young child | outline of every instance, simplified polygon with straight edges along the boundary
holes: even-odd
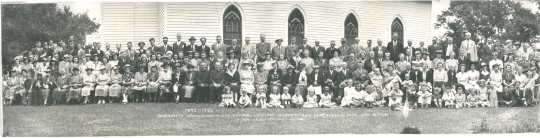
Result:
[[[224,92],[224,94],[222,94],[222,102],[218,105],[221,107],[234,108],[235,104],[235,98],[234,100],[232,92],[230,88],[231,87],[225,86],[223,90]]]
[[[321,108],[332,108],[336,107],[336,104],[333,102],[331,102],[332,96],[329,94],[330,90],[328,86],[327,85],[324,89],[323,94],[321,96],[319,104]]]
[[[393,85],[392,89],[391,90],[390,95],[393,95],[391,99],[389,101],[389,105],[393,105],[395,103],[400,103],[401,105],[403,93],[399,88],[399,83],[397,82],[396,81]]]
[[[366,88],[367,96],[366,94],[364,98],[365,104],[365,106],[368,108],[373,108],[373,105],[375,101],[375,99],[377,95],[375,92],[373,92],[374,87],[372,85],[368,85]]]
[[[270,108],[274,107],[275,108],[284,108],[283,104],[282,106],[281,104],[279,92],[279,87],[277,86],[273,86],[272,89],[272,93],[269,95],[270,101],[266,106]]]
[[[377,106],[378,107],[385,106],[383,105],[387,102],[384,99],[383,89],[379,87],[374,86],[373,90],[374,91],[372,92],[376,94],[375,101],[373,105]]]
[[[442,97],[443,102],[444,100],[444,104],[446,108],[450,108],[454,107],[454,100],[456,99],[454,94],[453,89],[452,87],[447,87],[447,88],[444,92],[443,96]]]
[[[293,96],[292,97],[292,105],[298,109],[302,108],[303,106],[304,101],[302,95],[301,96],[300,91],[295,91],[295,95]]]
[[[455,105],[456,109],[462,108],[463,109],[465,101],[466,101],[466,97],[464,93],[463,95],[464,87],[462,86],[458,86],[457,89],[457,94],[455,96],[455,102],[456,100]]]
[[[408,105],[406,106],[411,106],[412,104],[412,109],[416,109],[417,108],[418,98],[417,92],[416,90],[416,86],[417,88],[416,84],[411,84],[413,85],[409,85],[405,87],[403,88],[405,88],[408,99],[408,102],[410,103],[404,103]]]
[[[306,108],[314,108],[318,107],[317,98],[317,96],[315,94],[315,90],[313,89],[309,89],[308,91],[308,95],[306,97],[306,102],[305,102],[303,107]]]
[[[341,105],[339,105],[343,107],[347,106],[351,106],[350,105],[353,101],[353,97],[356,92],[355,88],[353,86],[353,81],[350,79],[345,81],[347,86],[345,87],[343,91],[344,91],[344,96],[341,101]]]
[[[390,107],[392,111],[399,111],[403,110],[403,104],[402,106],[401,102],[392,102],[394,103],[390,104]],[[392,93],[391,96],[391,100],[394,101],[398,100],[397,97],[396,93]]]
[[[239,108],[242,108],[240,109],[245,108],[251,106],[252,103],[250,98],[247,94],[247,90],[246,89],[242,89],[241,91],[241,95],[238,102],[239,106]]]
[[[478,81],[478,87],[479,85],[477,92],[479,99],[480,107],[489,107],[490,104],[488,98],[488,89],[485,85],[485,80],[482,79]]]
[[[475,91],[471,91],[471,93],[467,96],[467,100],[466,107],[470,108],[474,107],[478,107],[478,104],[480,104],[479,101],[479,97],[477,96]]]
[[[285,86],[283,88],[283,94],[281,95],[281,99],[283,104],[285,107],[286,108],[290,108],[291,100],[291,95],[289,93],[289,87]]]
[[[427,86],[423,86],[419,89],[421,89],[418,93],[418,98],[419,96],[418,102],[420,105],[422,109],[428,109],[429,105],[430,105],[432,93],[431,92],[428,88]]]
[[[267,100],[266,95],[266,90],[267,88],[263,86],[264,87],[259,87],[258,89],[258,93],[256,95],[257,100],[256,101],[255,106],[259,106],[260,103],[261,108],[267,108],[266,101]]]
[[[442,100],[441,87],[434,87],[434,90],[432,94],[433,101],[437,107],[438,108],[442,108]]]

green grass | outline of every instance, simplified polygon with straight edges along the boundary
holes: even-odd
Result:
[[[308,109],[262,109],[258,108],[236,109],[221,108],[216,105],[184,103],[179,104],[167,103],[163,104],[147,103],[139,103],[126,105],[118,104],[66,105],[42,107],[4,106],[4,136],[108,136],[112,135],[125,136],[174,135],[247,135],[270,134],[360,134],[375,133],[400,133],[403,128],[410,125],[415,126],[423,133],[439,134],[446,133],[470,133],[474,123],[478,126],[485,116],[490,127],[494,127],[517,123],[524,119],[538,118],[538,107],[488,108],[458,109],[438,109],[432,108],[425,110],[413,110],[407,119],[403,118],[400,111],[392,111],[388,108],[368,108]],[[511,109],[517,111],[516,115],[503,122],[499,115]],[[184,117],[158,117],[164,114],[184,115]],[[185,117],[189,115],[211,115],[220,117]],[[234,115],[248,115],[251,117],[234,117]],[[196,109],[196,112],[186,112],[186,109]],[[213,112],[202,112],[203,109],[209,109]],[[295,116],[282,117],[288,114],[299,115]],[[232,117],[223,117],[224,114]],[[263,114],[263,117],[256,117]]]

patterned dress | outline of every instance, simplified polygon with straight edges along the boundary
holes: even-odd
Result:
[[[268,73],[269,72],[263,72],[265,71],[261,72],[254,73],[255,86],[255,88],[265,87],[266,88],[267,86],[266,81],[267,83]],[[242,79],[242,76],[241,77]]]
[[[140,85],[139,83],[143,83],[147,82],[147,76],[148,76],[146,72],[143,71],[141,74],[141,72],[137,72],[135,75],[135,86],[132,88],[135,90],[141,91],[145,91],[146,89],[146,85]]]
[[[121,87],[122,88],[120,84],[122,81],[122,74],[116,73],[117,74],[112,74],[110,78],[111,87],[110,85],[109,90],[109,97],[118,97],[121,91]]]
[[[107,84],[103,85],[99,85],[99,83],[108,83],[110,78],[110,77],[107,73],[101,74],[101,73],[97,75],[97,82],[95,83],[98,83],[97,88],[96,86],[95,96],[104,96],[102,97],[108,96],[108,92],[109,86]]]
[[[84,80],[83,82],[83,77],[80,75],[76,75],[71,77],[69,81],[71,87],[67,96],[67,99],[79,99],[81,94],[81,90]],[[74,85],[80,85],[78,86],[72,86]]]
[[[317,96],[315,95],[307,95],[306,98],[306,102],[305,102],[303,107],[306,108],[314,108],[318,107],[317,98]]]
[[[248,94],[252,94],[255,90],[255,88],[253,84],[255,79],[253,71],[248,70],[244,70],[239,72],[240,74],[241,90],[246,90]]]
[[[133,85],[131,84],[122,84],[121,94],[125,94],[129,96],[129,97],[133,97],[135,95],[132,95],[132,91]],[[125,83],[134,82],[134,74],[132,73],[125,72],[122,76],[122,82]]]
[[[155,72],[152,71],[147,74],[147,77],[149,81],[149,85],[147,87],[147,93],[154,93],[158,91],[159,83],[158,84],[159,77],[159,73],[157,71]]]

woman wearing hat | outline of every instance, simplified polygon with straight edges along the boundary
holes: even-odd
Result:
[[[86,104],[89,102],[89,98],[91,95],[91,91],[93,91],[95,90],[94,87],[96,83],[96,75],[92,73],[94,69],[92,67],[88,67],[86,70],[87,73],[86,74],[82,75],[84,86],[81,91],[81,96],[85,98],[85,99],[82,104]]]
[[[254,73],[254,76],[255,88],[259,88],[263,87],[268,88],[267,85],[268,75],[268,71],[264,70],[263,68],[264,66],[260,64],[258,65],[257,66],[257,71],[258,72]],[[267,91],[267,95],[269,94]],[[257,91],[259,91],[258,89]]]
[[[138,60],[137,65],[140,67],[140,66],[144,66],[144,68],[139,68],[139,69],[143,69],[144,72],[147,72],[148,71],[149,61],[147,56],[145,55],[147,54],[142,54]]]
[[[102,67],[98,70],[100,70],[100,74],[97,75],[97,79],[96,81],[97,85],[95,89],[95,97],[100,100],[98,100],[98,104],[105,104],[105,99],[108,95],[108,92],[109,88],[108,84],[110,81],[110,76],[105,67]],[[107,57],[104,57],[104,61],[106,58]]]
[[[253,71],[251,70],[251,66],[252,66],[250,62],[245,62],[242,64],[242,68],[240,72],[239,73],[240,80],[241,86],[240,84],[240,89],[244,89],[248,92],[247,93],[251,99],[255,99],[253,98],[253,94],[255,90],[254,83],[255,79],[255,75]]]
[[[489,82],[490,72],[489,72],[487,63],[483,62],[481,64],[481,70],[479,72],[479,79],[482,79],[487,81],[488,82]]]
[[[148,73],[147,77],[148,81],[148,85],[146,91],[147,94],[149,99],[149,102],[153,102],[158,99],[156,99],[158,95],[159,83],[159,74],[158,69],[156,65],[152,65],[150,68],[150,70]]]
[[[96,75],[100,73],[99,69],[104,66],[102,62],[99,60],[99,56],[98,54],[94,54],[93,57],[93,61],[94,65],[91,67],[94,69],[92,73],[92,74]]]
[[[169,70],[169,65],[167,64],[163,64],[162,67],[163,71],[160,72],[159,78],[160,87],[159,96],[156,102],[158,102],[159,103],[162,99],[166,101],[164,102],[168,102],[172,96],[171,95],[171,90],[172,71]]]
[[[84,78],[80,75],[79,74],[79,70],[78,68],[74,68],[73,73],[69,79],[68,82],[70,89],[69,87],[69,92],[67,96],[67,99],[66,103],[70,104],[69,100],[75,100],[80,101],[81,90],[82,90],[84,82]],[[62,72],[64,73],[66,73],[67,72]],[[61,72],[63,71],[59,71]]]
[[[134,76],[134,75],[131,71],[132,67],[128,64],[124,66],[124,73],[122,76],[122,88],[121,92],[123,99],[123,104],[127,104],[128,102],[128,98],[132,98],[133,97],[132,92],[133,85],[135,81]]]
[[[384,55],[384,58],[382,62],[381,63],[381,67],[383,72],[389,70],[387,69],[391,66],[389,65],[394,65],[394,61],[391,60],[391,57],[390,52],[386,52]]]
[[[111,75],[109,81],[110,79],[110,84],[109,91],[108,95],[109,103],[113,103],[119,96],[122,88],[121,84],[122,82],[122,74],[120,74],[118,66],[114,66],[113,69],[113,71]]]
[[[324,71],[328,70],[328,62],[324,57],[324,52],[320,52],[319,51],[318,56],[314,56],[314,66],[319,66],[321,72],[326,72]],[[286,69],[284,69],[288,66],[284,66],[283,72],[286,72]],[[315,54],[314,52],[313,54]]]
[[[7,77],[7,86],[6,90],[4,94],[4,98],[6,99],[7,103],[6,102],[4,103],[10,106],[12,105],[15,94],[16,93],[20,93],[20,91],[24,92],[24,88],[22,86],[21,79],[19,75],[15,75],[19,73],[15,70],[11,70],[9,74],[10,74],[8,79]]]
[[[53,82],[56,86],[53,91],[52,94],[53,105],[59,104],[60,102],[64,100],[65,97],[64,97],[68,91],[69,88],[70,78],[65,72],[59,72],[59,76],[54,81],[56,82]]]
[[[227,52],[227,57],[225,66],[227,66],[231,64],[237,65],[241,65],[239,64],[240,62],[239,60],[235,58],[235,54],[233,50],[231,50]],[[235,70],[237,68],[236,66]]]
[[[255,60],[254,60],[250,58],[249,57],[248,52],[246,51],[242,53],[242,57],[239,62],[240,63],[248,62],[252,65],[256,65],[256,64]],[[234,68],[235,69],[237,69],[235,70],[240,71],[242,67],[242,65],[234,64],[239,66]],[[227,61],[223,62],[226,63],[226,62]],[[223,63],[222,65],[224,65]]]
[[[143,102],[145,102],[145,98],[146,92],[145,94],[147,83],[148,85],[147,73],[145,72],[145,68],[148,66],[146,65],[139,64],[139,68],[138,72],[136,72],[134,77],[135,79],[133,90],[134,90],[134,101],[135,103],[139,101],[139,99],[142,99]]]
[[[19,57],[15,57],[17,58],[14,58],[14,64],[12,66],[12,70],[15,70],[17,72],[21,72],[22,70],[22,66],[21,61]]]
[[[161,66],[158,64],[160,64],[158,60],[160,59],[157,59],[157,55],[155,54],[151,54],[153,55],[150,55],[148,63],[148,69],[152,70],[151,69],[151,67],[156,66],[156,67]],[[159,71],[159,68],[158,69]]]
[[[228,67],[227,65],[224,75],[224,83],[229,87],[230,87],[233,92],[235,100],[239,100],[237,99],[241,96],[239,94],[240,88],[240,76],[239,71],[238,71],[235,69],[236,65],[229,65]],[[249,62],[248,60],[248,64],[249,66]]]
[[[487,81],[498,93],[499,95],[502,92],[503,88],[502,84],[503,82],[503,73],[500,71],[499,66],[501,65],[497,64],[493,64],[495,65],[492,65],[493,70],[492,71],[490,74],[490,77],[488,81]],[[500,98],[500,95],[499,96]]]

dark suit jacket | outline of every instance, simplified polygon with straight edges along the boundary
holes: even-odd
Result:
[[[186,45],[186,47],[184,49],[184,53],[188,53],[188,55],[190,51],[196,52],[198,51],[196,51],[198,46],[197,45],[193,45],[195,48],[196,49],[192,48],[192,45]]]
[[[165,50],[165,54],[167,51],[171,51],[175,52],[173,50],[173,46],[172,46],[168,44],[163,46]],[[173,54],[174,54],[174,53],[173,53]]]
[[[184,72],[182,75],[184,79],[183,81],[183,85],[188,85],[189,82],[193,82],[194,86],[196,83],[196,79],[194,78],[197,78],[196,74],[198,73],[196,72],[191,72],[187,71],[189,72]],[[191,73],[191,78],[190,76]]]
[[[521,90],[513,88],[512,91],[513,96],[515,99],[519,99],[523,98],[527,99],[531,97],[532,94],[531,91],[527,90],[528,91],[524,90]]]
[[[424,50],[425,52],[429,52],[428,48],[424,47],[419,47],[415,48],[416,49],[412,52],[415,53],[416,51],[420,51],[420,54],[423,54]],[[414,55],[415,57],[417,56],[415,55]],[[421,56],[422,58],[422,55]]]
[[[298,76],[294,73],[290,74],[287,74],[283,75],[283,77],[281,81],[282,86],[285,86],[290,84],[291,86],[295,86],[297,84],[298,80]]]
[[[184,50],[185,45],[186,47],[186,43],[182,42],[181,41],[179,45],[178,42],[174,42],[176,43],[173,43],[173,53],[177,54],[181,52],[182,52],[184,56],[188,56],[186,52]]]
[[[175,72],[177,73],[173,73],[172,78],[172,79],[171,83],[173,84],[177,83],[180,84],[184,84],[185,78],[185,76],[181,76],[184,74],[180,72]]]
[[[129,64],[131,66],[131,70],[129,71],[134,72],[136,72],[138,68],[137,64],[137,60],[135,57],[133,60],[128,57],[125,60],[121,59],[119,59],[118,64],[121,68],[120,69],[120,73],[124,73],[124,68],[123,68],[124,66]]]
[[[312,55],[311,58],[312,58],[316,59],[314,58],[319,56],[317,55],[321,52],[325,52],[325,48],[324,47],[319,45],[318,47],[314,47],[314,45],[310,50],[310,54]],[[323,55],[326,56],[326,53]],[[324,58],[323,56],[322,58]]]
[[[210,71],[197,71],[195,80],[197,86],[201,84],[208,85],[210,84]]]
[[[299,61],[294,60],[294,58],[290,57],[292,58],[289,58],[288,62],[289,60],[289,64],[290,64],[297,69],[297,64],[300,65],[301,63],[301,59],[297,60]]]
[[[413,82],[418,84],[418,83],[423,81],[423,76],[421,75],[423,75],[421,71],[417,70],[413,71],[411,71],[410,78]]]
[[[100,62],[105,54],[104,51],[96,49],[91,49],[90,53],[92,56],[93,58],[93,55],[98,54],[99,60]]]
[[[271,51],[271,48],[270,43],[265,42],[261,42],[256,44],[257,54],[258,61],[261,61],[264,56],[265,58],[265,55],[266,53]]]
[[[432,45],[428,46],[428,48],[430,60],[432,60],[436,58],[436,51],[441,50],[445,49],[444,48],[438,44],[434,44],[436,45]],[[444,51],[443,52],[444,54]]]
[[[213,71],[210,71],[210,80],[211,84],[215,83],[223,85],[225,84],[225,72],[223,70],[219,71],[215,70],[211,70]]]
[[[300,50],[308,50],[310,52],[308,56],[311,57],[312,57],[311,49],[312,49],[310,45],[306,44],[305,46],[303,45],[299,45],[298,48]],[[300,54],[302,57],[303,54],[304,53]]]
[[[446,56],[448,52],[449,55],[449,52],[454,52],[456,58],[457,57],[459,56],[459,49],[458,45],[454,44],[452,44],[453,48],[452,46],[452,51],[448,51],[448,46],[450,45],[446,44],[443,46],[443,57],[447,57],[444,59],[448,59],[451,57],[447,56]]]
[[[448,77],[448,83],[450,83],[456,85],[457,83],[457,78],[456,76],[457,72],[453,71],[449,71],[448,69],[447,73]]]
[[[465,64],[466,68],[466,70],[468,70],[470,66],[470,61],[471,63],[470,58],[468,58],[464,57],[464,58],[459,57],[457,58],[458,60],[459,65],[464,64]],[[459,68],[458,69],[459,71]]]
[[[494,60],[493,56],[493,52],[498,52],[499,56],[501,54],[500,51],[500,49],[493,44],[492,45],[491,47],[487,45],[484,46],[482,51],[484,52],[483,55],[483,57],[479,57],[483,59],[483,61],[488,62],[492,60],[493,58]]]
[[[278,81],[278,84],[281,84],[282,76],[283,78],[282,71],[283,70],[277,69],[277,72],[276,69],[272,69],[270,70],[269,71],[267,77],[267,82],[268,84],[272,84],[272,82]],[[275,73],[277,74],[274,74]]]
[[[326,48],[325,52],[326,50],[326,52],[324,56],[327,56],[324,58],[328,60],[332,58],[333,58],[334,54],[333,55],[333,50],[336,50],[338,48],[332,47],[334,48],[330,47],[328,48]]]
[[[335,77],[334,78],[333,82],[335,87],[338,87],[341,82],[347,79],[349,79],[348,73],[349,74],[351,74],[350,76],[352,77],[352,73],[349,72],[351,71],[347,71],[343,70],[339,72],[334,72],[337,74],[333,76]]]
[[[390,59],[395,62],[398,62],[399,60],[399,54],[404,52],[403,48],[403,44],[401,42],[397,41],[395,42],[398,42],[394,45],[393,41],[392,41],[388,43],[387,46],[388,52],[389,50],[391,54],[391,58]]]
[[[227,52],[231,50],[235,51],[234,52],[235,57],[234,58],[238,60],[241,58],[241,46],[238,45],[237,44],[233,50],[233,46],[231,44],[229,47],[228,45],[226,49],[227,51]]]
[[[316,81],[319,86],[323,85],[326,80],[325,76],[323,72],[319,72],[317,75],[317,81]],[[308,85],[313,85],[315,81],[315,72],[311,72],[313,73],[308,74]]]
[[[407,70],[404,71],[400,73],[400,78],[403,80],[405,80],[406,73],[407,75],[408,73],[410,78],[408,79],[413,80],[412,75],[414,72],[413,70],[408,71],[408,72],[407,74]]]
[[[232,74],[234,75],[231,75],[226,72],[224,73],[225,79],[225,83],[226,85],[230,85],[232,83],[237,83],[237,85],[241,85],[239,84],[240,82],[240,76],[238,72],[236,71]]]
[[[286,49],[286,48],[285,46],[281,46],[281,49],[278,48],[278,46],[274,46],[271,51],[272,51],[271,54],[272,52],[272,57],[277,60],[278,59],[280,54],[282,54],[286,57],[284,58],[287,58],[285,53]]]
[[[377,66],[375,67],[380,68],[381,65],[380,64],[379,60],[375,59],[370,59],[366,60],[364,64],[364,68],[370,72],[372,71],[373,66]],[[373,60],[376,65],[373,65],[372,60]]]
[[[210,46],[206,45],[205,45],[204,49],[202,45],[198,45],[200,46],[196,46],[196,52],[199,52],[200,53],[204,51],[207,57],[209,56],[210,48],[211,50]]]

